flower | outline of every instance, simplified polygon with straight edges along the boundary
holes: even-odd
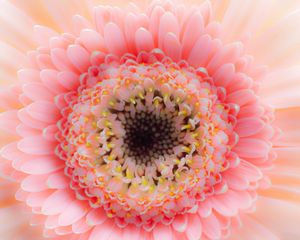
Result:
[[[295,156],[299,153],[298,144],[299,95],[298,90],[298,55],[299,36],[289,30],[299,24],[299,11],[286,14],[299,5],[292,1],[272,5],[267,1],[225,1],[204,1],[195,5],[171,1],[154,1],[150,4],[142,3],[140,7],[134,4],[120,7],[73,0],[59,2],[49,1],[30,3],[20,1],[2,2],[3,38],[1,59],[4,63],[3,74],[9,80],[0,94],[3,111],[0,116],[1,126],[11,134],[3,136],[1,168],[2,175],[16,183],[3,182],[6,204],[15,205],[10,195],[17,187],[16,196],[32,213],[32,223],[41,225],[37,231],[24,229],[25,239],[38,238],[46,237],[56,239],[186,239],[190,240],[239,239],[294,239],[300,236],[295,224],[299,219],[299,165]],[[14,210],[13,206],[10,211],[4,208],[4,214],[10,215]],[[30,28],[36,23],[44,24],[34,26],[34,38]],[[20,230],[25,220],[17,224]],[[13,76],[18,70],[18,77]]]

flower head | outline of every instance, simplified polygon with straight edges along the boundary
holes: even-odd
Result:
[[[210,240],[240,237],[244,239],[247,234],[238,228],[242,223],[247,228],[253,226],[256,232],[252,235],[260,239],[277,239],[276,235],[259,224],[260,215],[254,215],[260,193],[265,196],[269,194],[271,171],[278,150],[273,147],[285,145],[278,140],[280,127],[286,129],[281,120],[276,124],[272,100],[267,101],[261,97],[274,92],[267,84],[274,73],[272,62],[270,72],[261,64],[269,64],[259,55],[257,45],[248,43],[250,38],[247,34],[241,33],[238,23],[228,30],[230,19],[237,11],[238,3],[231,1],[222,24],[217,21],[215,15],[221,16],[222,3],[206,1],[195,6],[169,1],[156,1],[140,9],[132,3],[125,9],[101,5],[92,7],[93,17],[85,18],[81,15],[76,15],[72,18],[74,29],[58,33],[46,26],[34,26],[38,46],[27,54],[24,66],[18,68],[18,81],[2,92],[1,97],[5,104],[5,111],[1,115],[1,122],[16,136],[15,140],[2,148],[1,155],[6,161],[1,169],[4,174],[20,182],[16,197],[29,207],[39,223],[43,223],[43,236],[58,239],[152,239],[156,240],[167,239]],[[264,9],[264,5],[257,4],[257,9]],[[61,25],[60,16],[55,17]]]

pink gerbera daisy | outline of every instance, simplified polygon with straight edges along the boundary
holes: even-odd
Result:
[[[297,1],[278,2],[265,0],[249,1],[200,1],[194,4],[177,1],[161,1],[130,3],[126,1],[99,5],[93,1],[29,1],[13,0],[0,2],[1,50],[0,61],[2,66],[1,77],[5,80],[0,94],[0,126],[11,134],[1,135],[1,176],[7,179],[2,181],[0,219],[7,219],[1,234],[5,239],[38,239],[42,238],[84,240],[159,240],[166,239],[195,240],[248,239],[279,240],[294,240],[300,238],[300,232],[296,226],[300,219],[299,194],[299,123],[299,47],[300,37],[296,30],[300,20]],[[40,227],[30,230],[26,226],[27,217],[12,217],[22,207],[30,213],[31,223]],[[13,198],[14,193],[17,200],[25,203],[18,207]]]

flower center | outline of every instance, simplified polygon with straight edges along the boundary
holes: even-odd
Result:
[[[173,153],[173,147],[177,145],[178,134],[175,128],[173,115],[169,114],[165,115],[156,115],[152,112],[145,111],[141,111],[136,113],[134,117],[131,116],[130,113],[122,113],[121,116],[124,117],[124,121],[123,125],[126,132],[124,139],[124,149],[125,155],[134,159],[137,164],[149,165],[156,159],[157,159],[161,156],[169,155]]]
[[[156,59],[156,52],[137,57],[127,56],[118,61],[110,56],[99,66],[92,66],[87,73],[81,76],[81,86],[71,100],[68,108],[64,110],[67,117],[59,123],[69,130],[61,133],[62,143],[57,151],[61,158],[66,159],[66,174],[72,178],[71,187],[77,191],[78,197],[88,199],[92,207],[103,207],[109,217],[114,217],[120,226],[130,223],[141,225],[149,231],[157,222],[163,221],[167,224],[177,215],[193,210],[197,202],[204,200],[206,195],[213,193],[215,185],[221,182],[221,174],[228,166],[226,155],[230,154],[229,136],[232,132],[232,127],[228,119],[229,106],[224,106],[217,96],[220,90],[203,77],[203,72],[198,72],[185,63],[181,66],[165,58]],[[154,61],[138,63],[138,59]],[[147,220],[152,215],[153,223]]]

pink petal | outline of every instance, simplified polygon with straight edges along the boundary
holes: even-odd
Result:
[[[279,68],[278,70],[270,72],[265,78],[262,84],[260,92],[260,96],[262,96],[263,100],[269,103],[276,108],[290,108],[299,106],[299,94],[298,96],[299,88],[299,78],[300,76],[299,65],[283,68]]]
[[[82,29],[89,28],[91,28],[91,24],[87,19],[80,15],[75,15],[72,17],[72,21],[74,32],[77,34],[75,35],[79,35]]]
[[[58,70],[63,71],[72,71],[77,72],[76,68],[73,66],[68,57],[66,50],[58,48],[56,48],[51,50],[51,58],[53,62],[53,63]]]
[[[177,215],[174,219],[173,224],[172,222],[172,227],[178,232],[184,232],[186,230],[188,222],[188,216],[187,218],[186,214],[181,214],[183,215]]]
[[[247,228],[243,227],[239,229],[235,229],[231,237],[233,238],[246,240],[259,239],[275,240],[279,240],[281,239],[275,231],[274,233],[274,231],[258,221],[254,217],[246,215],[242,215],[242,221],[245,226],[247,226]]]
[[[153,10],[150,15],[149,31],[152,33],[155,44],[157,47],[158,37],[160,23],[160,20],[165,11],[164,10],[161,6],[155,6]]]
[[[55,215],[60,213],[74,200],[72,196],[69,192],[64,189],[62,190],[58,190],[56,191],[48,197],[48,198],[44,203],[42,207],[42,210],[43,214],[48,215]]]
[[[227,85],[227,90],[228,94],[234,92],[242,90],[251,89],[253,88],[254,82],[253,84],[253,79],[244,73],[239,72],[235,74],[232,80],[228,86]]]
[[[236,170],[236,168],[230,169],[228,171],[224,172],[223,177],[227,184],[230,189],[237,190],[245,190],[249,188],[249,182],[247,178],[241,173],[240,174],[239,169],[238,166]]]
[[[46,182],[47,175],[29,175],[23,180],[21,184],[21,188],[25,191],[30,192],[38,192],[43,191],[49,188],[47,187]]]
[[[217,86],[221,86],[226,87],[232,80],[234,76],[235,72],[235,67],[233,64],[229,63],[221,66],[215,73],[212,77],[214,82]]]
[[[23,85],[23,91],[27,97],[34,101],[41,100],[52,101],[54,97],[53,93],[52,93],[41,83],[31,83]]]
[[[123,233],[122,239],[127,240],[140,240],[140,228],[132,225],[129,225],[124,228]]]
[[[48,216],[45,222],[45,228],[47,229],[51,229],[55,228],[59,226],[58,221],[58,219],[59,215],[48,215]]]
[[[262,175],[261,169],[252,164],[247,161],[243,160],[241,160],[239,166],[236,168],[239,168],[240,173],[244,175],[249,181],[254,182],[259,180],[263,178],[263,173]]]
[[[224,193],[224,194],[213,197],[211,201],[212,201],[212,205],[215,210],[219,213],[224,216],[235,216],[237,213],[237,207],[236,207],[229,201],[233,201],[235,199],[231,199],[228,197],[228,193]]]
[[[11,176],[14,172],[14,168],[12,167],[10,163],[5,161],[6,162],[1,161],[3,162],[0,162],[0,174],[4,176],[3,177],[11,178]]]
[[[218,219],[214,216],[216,215],[212,214],[206,218],[201,219],[203,232],[208,238],[213,239],[220,239],[221,237],[221,232],[220,225]]]
[[[299,123],[299,119],[300,109],[299,107],[297,108],[289,108],[277,110],[275,114],[276,114],[274,124],[281,129],[281,134],[280,139],[276,140],[276,145],[281,146],[299,146],[299,130],[300,132]]]
[[[40,215],[34,214],[36,215],[33,215],[30,217],[30,221],[29,222],[31,226],[39,226],[43,224],[45,220],[45,216],[41,215]]]
[[[64,71],[65,72],[60,72],[57,77],[59,83],[65,88],[69,90],[75,90],[79,85],[79,76],[76,74],[72,72]]]
[[[17,110],[11,110],[9,111],[5,111],[7,112],[0,113],[0,128],[3,130],[13,134],[16,134],[16,129],[19,124],[20,124],[20,120],[18,118],[17,114]]]
[[[235,204],[240,210],[244,210],[248,209],[252,206],[253,202],[254,201],[256,197],[256,193],[253,194],[255,195],[251,195],[248,191],[233,191],[229,190],[229,193],[236,203]]]
[[[264,112],[264,108],[258,104],[257,103],[253,103],[251,104],[246,105],[248,106],[243,106],[240,110],[238,114],[238,117],[242,118],[251,117],[260,117],[262,116]]]
[[[140,27],[142,27],[140,23],[139,23],[136,15],[132,13],[128,13],[125,17],[124,22],[124,32],[127,43],[128,44],[129,52],[135,52],[136,49],[136,45],[134,44],[136,31]]]
[[[211,202],[206,200],[206,201],[201,202],[199,205],[198,209],[198,213],[200,217],[205,217],[203,218],[210,216],[212,212],[212,209]]]
[[[40,174],[44,174],[52,172],[64,167],[64,165],[63,161],[59,160],[55,155],[51,156],[45,156],[37,158],[32,160],[26,161],[26,163],[21,166],[21,171],[25,172],[25,173],[37,175]]]
[[[236,215],[239,209],[246,209],[250,207],[252,203],[252,200],[249,194],[245,191],[237,191],[227,190],[229,191],[225,193],[220,195],[215,195],[212,199],[212,205],[215,210],[219,213],[224,216],[232,216]]]
[[[76,234],[82,234],[86,232],[91,229],[91,225],[90,227],[86,222],[85,218],[82,218],[76,222],[72,224],[72,231]]]
[[[85,213],[86,215],[87,209],[85,203],[78,200],[75,200],[66,207],[62,212],[59,217],[58,222],[60,226],[67,226],[72,224],[84,217]]]
[[[168,226],[163,224],[159,224],[155,226],[153,230],[153,239],[155,240],[168,239],[172,239],[172,231],[170,227],[171,226]]]
[[[35,119],[48,123],[55,123],[61,118],[59,110],[54,103],[46,101],[36,101],[26,107],[26,111],[28,111],[29,115]]]
[[[50,191],[42,191],[44,192],[30,193],[28,196],[26,200],[26,204],[30,206],[31,207],[41,207],[46,199],[47,199],[52,192]]]
[[[170,12],[165,12],[160,19],[159,25],[158,40],[159,44],[157,45],[161,48],[163,48],[163,44],[164,42],[165,36],[167,33],[171,33],[175,34],[175,36],[179,37],[179,25],[176,17]]]
[[[86,49],[92,53],[93,52],[97,50],[99,51],[103,51],[105,50],[104,39],[99,33],[91,29],[85,29],[80,32],[80,36],[79,38],[81,42]]]
[[[202,227],[199,216],[196,214],[192,214],[188,216],[188,225],[186,231],[186,236],[188,239],[189,240],[199,240],[201,238],[202,234]]]
[[[103,33],[105,25],[111,20],[111,13],[109,8],[99,5],[101,6],[96,6],[94,9],[94,17],[97,30],[101,33]]]
[[[40,78],[39,71],[35,69],[22,69],[18,71],[18,77],[20,81],[20,82],[25,83],[40,82]]]
[[[20,89],[18,88],[12,87],[10,87],[0,90],[0,99],[1,97],[0,106],[3,110],[11,110],[17,108],[21,106],[21,104],[18,98],[14,97],[17,95],[15,94],[20,94]]]
[[[17,147],[18,142],[12,142],[2,147],[0,151],[0,155],[1,157],[11,161],[18,160],[22,160],[25,156],[26,158],[26,154],[20,151]],[[32,157],[31,155],[30,157]]]
[[[107,239],[111,236],[112,232],[116,230],[116,227],[114,223],[110,220],[106,221],[100,225],[98,225],[93,229],[89,238],[89,240],[96,240],[103,239]]]
[[[241,138],[233,149],[233,151],[237,153],[241,158],[245,157],[246,158],[255,158],[264,157],[268,155],[270,148],[270,147],[266,142],[259,139],[249,138]]]
[[[50,90],[55,93],[61,93],[66,91],[64,87],[60,84],[59,85],[58,78],[58,72],[54,70],[46,69],[47,70],[42,70],[41,73],[40,73],[43,84]]]
[[[136,14],[130,13],[125,17],[124,22],[125,20],[125,25],[124,30],[126,39],[128,44],[129,50],[131,52],[135,54],[137,54],[136,41],[136,33],[138,29],[148,29],[149,23],[149,16],[145,14]]]
[[[235,128],[235,132],[241,137],[247,137],[255,134],[259,132],[264,128],[265,124],[263,121],[258,118],[240,118],[239,120],[238,118],[237,124]]]
[[[56,140],[56,135],[59,130],[56,124],[52,124],[54,125],[49,125],[49,126],[43,129],[42,136],[47,140],[52,141],[56,141],[57,139]]]
[[[63,189],[67,188],[70,182],[70,180],[64,173],[62,169],[61,171],[54,173],[53,173],[48,177],[47,182],[48,187],[54,189]]]
[[[39,136],[35,136],[33,137],[28,137],[23,139],[19,141],[18,145],[18,149],[24,152],[25,153],[36,155],[42,155],[53,154],[54,152],[55,145],[51,142]]]
[[[39,54],[36,59],[38,66],[41,69],[55,69],[55,67],[50,56],[48,55],[50,54]]]
[[[123,34],[120,28],[114,23],[111,22],[107,24],[104,29],[104,39],[106,46],[110,52],[119,56],[121,56],[127,52],[128,51],[127,48],[125,39]]]
[[[54,230],[57,235],[62,236],[67,235],[72,233],[72,226],[68,225],[69,226],[59,226],[56,228]]]
[[[197,13],[194,14],[189,18],[183,33],[182,41],[183,51],[182,49],[183,54],[183,58],[187,58],[189,55],[191,50],[195,44],[198,38],[203,34],[204,30],[204,23],[202,15],[197,12]]]
[[[271,197],[261,197],[257,203],[257,209],[254,215],[255,219],[261,223],[264,223],[264,227],[265,227],[271,230],[276,229],[275,234],[281,239],[297,239],[299,235],[299,229],[300,211],[299,204],[290,200],[286,201],[278,199]],[[298,236],[295,238],[292,236]]]
[[[211,58],[215,52],[215,51],[221,47],[221,44],[220,40],[212,40],[210,36],[206,34],[206,35],[201,36],[196,42],[191,51],[188,57],[188,61],[192,66],[197,67],[202,67],[206,66],[206,65]]]
[[[243,106],[245,105],[256,101],[256,98],[253,91],[248,89],[244,89],[232,93],[228,95],[226,101],[230,103],[235,103],[241,106]]]
[[[221,34],[222,30],[222,29],[219,23],[217,22],[210,22],[205,28],[205,32],[211,36],[212,38],[216,38],[220,39]]]
[[[236,43],[232,43],[225,46],[218,52],[215,55],[211,60],[208,65],[207,67],[209,71],[209,72],[214,73],[218,68],[226,63],[235,63],[240,56],[242,55],[243,51],[243,46],[241,43],[237,42]]]
[[[168,32],[165,36],[163,44],[163,49],[166,55],[170,57],[175,61],[179,61],[181,57],[181,45],[176,35],[173,33]]]
[[[67,53],[68,57],[74,66],[82,73],[86,72],[90,65],[91,65],[89,60],[90,58],[90,54],[84,48],[79,45],[70,45],[67,50]]]
[[[86,221],[88,225],[92,226],[96,225],[101,224],[105,221],[106,221],[108,217],[107,216],[105,212],[102,208],[96,208],[98,209],[94,209],[87,214]]]
[[[112,231],[112,232],[108,238],[106,239],[109,240],[118,240],[122,238],[123,234],[123,229],[121,228],[116,227],[114,231]]]
[[[147,30],[143,28],[139,28],[136,32],[135,36],[135,40],[136,46],[138,52],[143,51],[151,51],[154,47],[154,43],[152,34]]]
[[[27,126],[34,129],[40,129],[40,130],[46,127],[47,127],[48,124],[35,119],[28,114],[28,112],[24,109],[22,109],[18,111],[18,117],[22,123],[23,123]]]
[[[201,14],[203,17],[205,24],[206,26],[211,20],[211,18],[213,14],[212,3],[210,1],[206,1],[200,5],[200,10]]]

